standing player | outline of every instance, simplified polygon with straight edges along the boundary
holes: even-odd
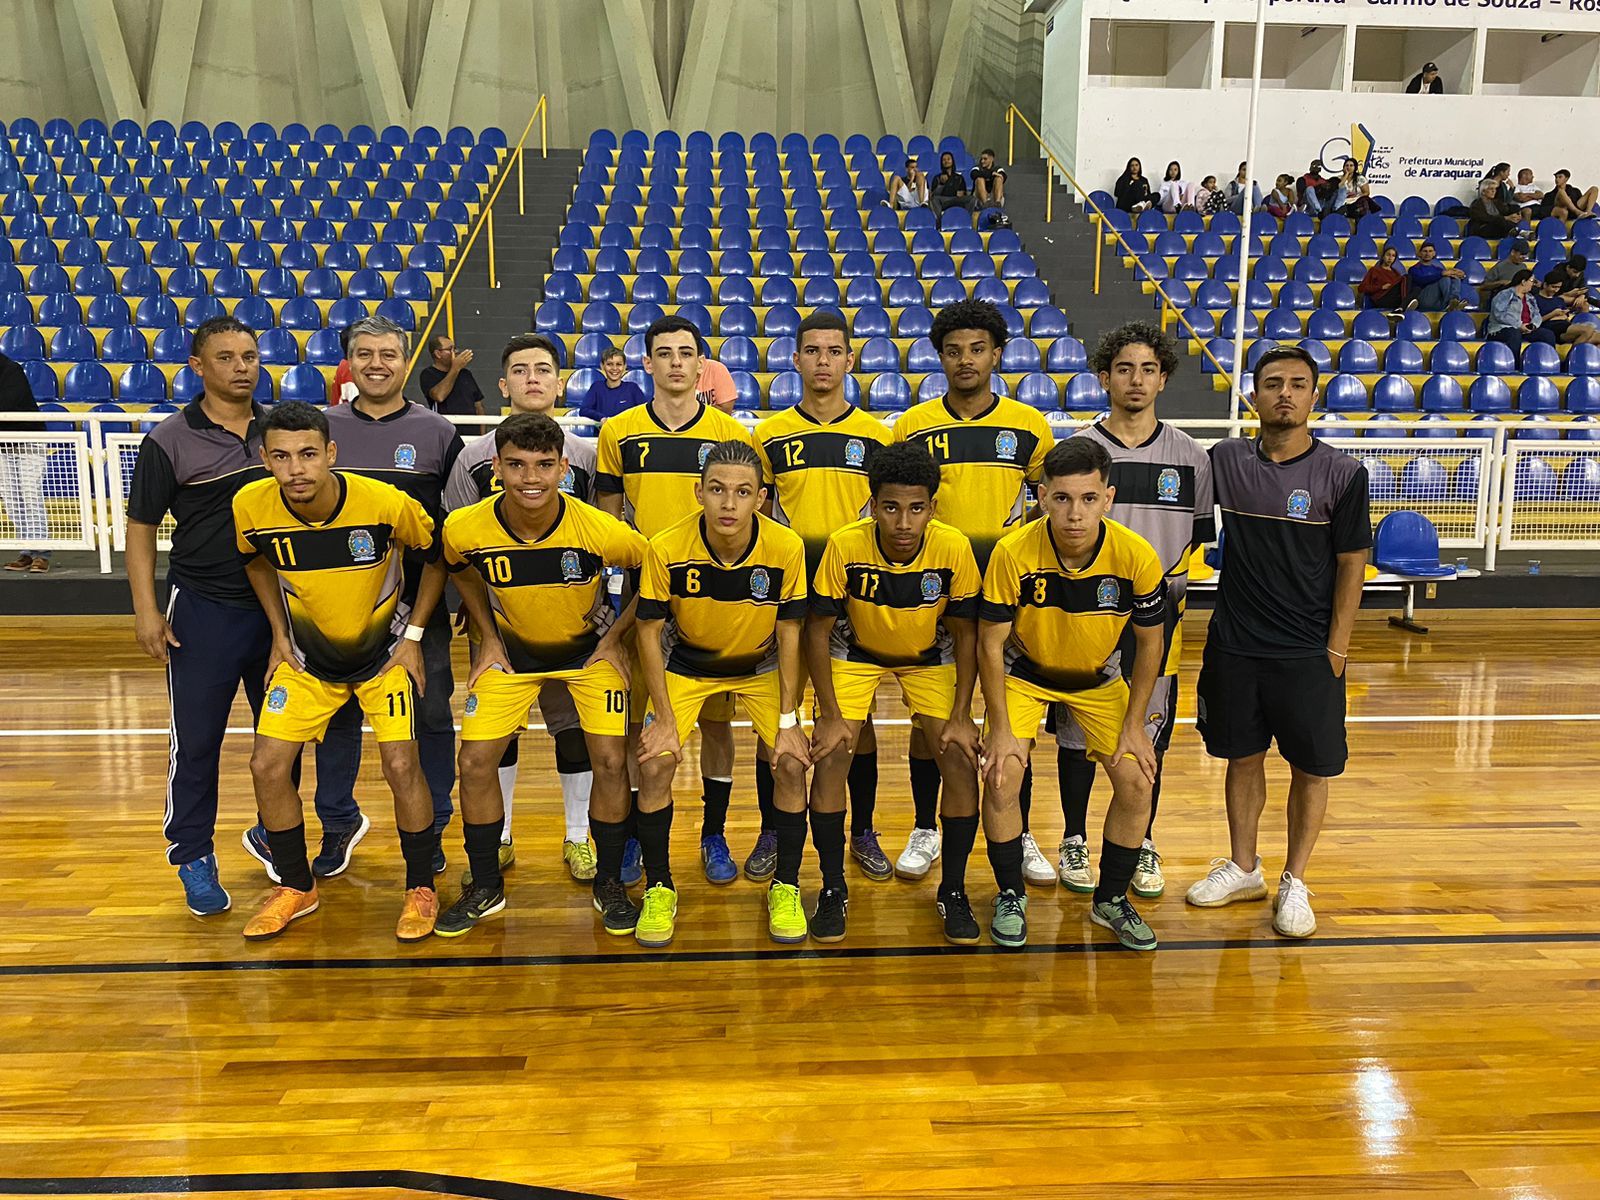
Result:
[[[323,411],[301,401],[277,404],[263,423],[263,457],[273,477],[246,485],[232,500],[238,551],[248,557],[247,573],[274,631],[268,690],[250,762],[259,812],[279,883],[243,931],[247,939],[272,938],[318,907],[318,892],[307,858],[302,803],[292,774],[305,742],[321,738],[334,714],[354,697],[374,730],[394,803],[406,873],[405,900],[396,933],[400,941],[418,941],[431,935],[438,912],[431,862],[435,843],[429,793],[420,767],[415,730],[415,698],[424,673],[419,644],[429,612],[443,594],[444,572],[434,561],[424,572],[414,608],[403,599],[403,550],[432,551],[434,524],[422,505],[396,488],[356,474],[334,473],[338,453]]]
[[[940,469],[920,446],[901,442],[878,452],[869,470],[872,517],[849,524],[831,537],[814,581],[806,636],[819,713],[812,740],[811,823],[824,883],[809,928],[816,941],[835,942],[844,937],[848,900],[843,871],[845,786],[851,747],[869,717],[879,685],[893,678],[929,744],[937,746],[944,789],[941,816],[945,830],[938,904],[947,941],[974,945],[980,936],[964,887],[965,868],[977,831],[979,738],[970,716],[976,679],[976,618],[981,582],[969,541],[958,530],[934,519]]]
[[[677,903],[669,856],[673,779],[682,755],[682,734],[692,727],[707,699],[727,693],[740,697],[758,737],[774,751],[777,863],[767,902],[771,938],[786,943],[805,941],[808,927],[797,883],[806,830],[805,772],[811,759],[798,714],[803,687],[800,642],[806,603],[804,548],[797,534],[756,511],[765,499],[760,459],[743,438],[718,443],[707,455],[697,494],[703,507],[652,539],[646,554],[638,606],[638,647],[643,679],[635,685],[648,692],[652,715],[638,740],[641,789],[637,823],[648,883],[635,937],[642,946],[662,947],[674,938]]]
[[[868,470],[876,451],[890,439],[887,425],[847,402],[843,385],[854,364],[847,323],[836,313],[818,310],[799,323],[793,362],[801,378],[803,394],[799,403],[763,420],[755,429],[755,444],[763,464],[770,514],[800,535],[805,546],[808,581],[814,578],[830,535],[863,517],[869,501]],[[869,879],[886,880],[894,875],[873,826],[878,770],[875,734],[868,713],[848,764],[851,819],[851,853]],[[745,867],[753,879],[769,878],[775,840],[771,824],[773,780],[764,747],[757,751],[757,788],[762,817],[762,834]]]
[[[943,494],[939,518],[970,537],[980,570],[986,567],[992,548],[1008,527],[1020,521],[1026,506],[1027,484],[1038,481],[1044,458],[1055,441],[1041,413],[992,391],[992,374],[998,370],[1008,331],[1003,315],[992,303],[967,300],[944,308],[935,318],[930,333],[948,382],[948,394],[913,406],[893,425],[893,441],[914,441],[928,449],[941,470]],[[942,852],[935,821],[940,775],[920,731],[912,728],[910,768],[916,825],[895,866],[896,873],[907,879],[922,879]],[[1054,883],[1055,873],[1026,829],[1032,778],[1031,767],[1024,776],[1022,793],[1024,864],[1029,882]]]
[[[628,801],[626,758],[627,708],[622,637],[633,621],[614,622],[604,577],[607,567],[640,568],[645,540],[626,525],[560,490],[571,468],[563,450],[571,439],[549,415],[521,412],[508,417],[495,431],[494,475],[503,487],[501,494],[450,514],[442,535],[444,559],[455,579],[480,641],[462,727],[458,777],[471,882],[438,921],[436,934],[456,937],[505,906],[497,852],[505,815],[498,774],[504,753],[525,724],[530,705],[546,688],[561,687],[579,714],[595,784],[583,799],[592,806],[602,854],[593,896],[609,933],[632,933],[639,917],[620,880]]]
[[[985,577],[980,628],[979,669],[986,706],[984,819],[989,855],[998,885],[990,934],[996,944],[1013,949],[1027,944],[1027,923],[1019,791],[1032,740],[1050,704],[1062,703],[1085,733],[1089,753],[1104,764],[1113,786],[1091,919],[1112,931],[1130,950],[1154,950],[1157,940],[1126,897],[1147,823],[1157,758],[1144,719],[1161,665],[1165,596],[1160,560],[1147,541],[1105,516],[1115,494],[1109,484],[1111,459],[1097,438],[1073,437],[1054,447],[1046,458],[1039,495],[1043,516],[1006,536],[995,548]],[[1135,657],[1131,682],[1123,680],[1118,645],[1130,620],[1135,630]]]
[[[1212,447],[1211,458],[1225,537],[1225,560],[1198,685],[1198,725],[1210,756],[1227,759],[1226,801],[1232,853],[1186,893],[1188,903],[1211,908],[1267,895],[1256,845],[1260,818],[1266,804],[1265,755],[1273,739],[1290,767],[1287,858],[1274,905],[1274,928],[1285,937],[1308,938],[1317,928],[1303,877],[1327,809],[1328,778],[1342,774],[1346,761],[1345,672],[1371,537],[1367,472],[1358,460],[1311,438],[1307,421],[1316,396],[1317,366],[1303,350],[1290,346],[1265,353],[1253,370],[1260,439],[1231,438]]]
[[[1178,361],[1170,339],[1153,325],[1135,321],[1108,332],[1098,345],[1090,363],[1110,397],[1110,414],[1081,434],[1102,443],[1112,459],[1110,482],[1115,496],[1109,516],[1150,542],[1166,569],[1165,648],[1163,663],[1146,715],[1157,757],[1157,773],[1152,789],[1150,817],[1132,884],[1134,894],[1144,898],[1160,897],[1166,887],[1153,841],[1153,824],[1160,795],[1162,759],[1170,743],[1176,707],[1177,681],[1189,557],[1194,548],[1216,538],[1210,463],[1205,451],[1187,434],[1157,420],[1156,403]],[[1087,842],[1087,808],[1095,773],[1094,761],[1087,756],[1083,730],[1057,707],[1058,772],[1065,825],[1058,867],[1061,882],[1073,892],[1092,893],[1095,883]],[[1130,675],[1134,657],[1133,638],[1125,634],[1121,651],[1124,676]]]
[[[585,883],[595,878],[595,856],[589,841],[589,804],[593,777],[584,734],[566,685],[557,680],[537,693],[546,728],[554,740],[556,767],[563,797],[566,829],[561,853],[572,878]],[[510,339],[503,350],[499,389],[513,413],[551,413],[562,393],[558,348],[543,334],[522,334]],[[503,492],[495,470],[496,430],[469,441],[456,461],[445,484],[443,504],[448,513]],[[593,504],[596,454],[593,442],[567,431],[563,454],[568,467],[558,485],[562,493]],[[516,861],[512,837],[513,800],[517,773],[519,738],[511,738],[497,771],[505,814],[497,863],[503,872]]]

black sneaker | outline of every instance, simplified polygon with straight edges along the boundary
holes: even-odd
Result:
[[[808,923],[811,939],[825,943],[837,943],[845,938],[848,903],[847,891],[832,888],[822,890],[819,894],[816,908]]]
[[[349,866],[354,849],[370,829],[370,819],[364,812],[358,825],[343,827],[324,828],[320,851],[311,863],[312,873],[318,878],[331,878],[342,874]]]
[[[638,923],[640,910],[631,900],[624,885],[618,880],[596,880],[593,891],[593,906],[601,914],[603,925],[607,933],[617,936],[633,935]]]
[[[492,889],[474,887],[465,891],[437,920],[434,930],[435,934],[442,937],[455,937],[463,935],[481,920],[500,912],[506,907],[503,886]]]
[[[974,945],[979,943],[981,935],[980,927],[975,918],[969,899],[963,891],[958,890],[940,894],[937,901],[937,908],[943,920],[944,936],[948,943],[959,945]]]
[[[442,836],[436,843],[433,851],[431,869],[434,875],[442,874],[446,870],[447,860],[443,849]]]

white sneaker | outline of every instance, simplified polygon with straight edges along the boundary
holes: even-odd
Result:
[[[1308,938],[1316,931],[1316,920],[1308,899],[1313,895],[1302,881],[1285,871],[1281,878],[1279,889],[1274,901],[1275,916],[1273,922],[1274,929],[1283,936],[1293,938]]]
[[[1132,878],[1131,889],[1136,896],[1148,899],[1160,897],[1165,891],[1165,879],[1160,865],[1161,857],[1149,838],[1143,840],[1137,865]]]
[[[1039,886],[1054,886],[1056,879],[1056,873],[1040,850],[1036,841],[1031,832],[1026,832],[1022,835],[1023,863],[1024,878],[1028,884]]]
[[[1089,850],[1083,836],[1075,835],[1060,841],[1058,848],[1059,855],[1058,872],[1060,883],[1074,893],[1092,893],[1096,886],[1096,876],[1090,862]]]
[[[1245,872],[1229,858],[1216,858],[1212,860],[1212,869],[1207,876],[1190,887],[1185,898],[1188,904],[1203,907],[1221,907],[1235,902],[1264,899],[1267,891],[1261,869],[1261,859],[1257,857],[1254,870]]]
[[[941,854],[942,841],[940,833],[936,830],[914,828],[902,853],[895,863],[895,875],[910,880],[921,880],[928,874],[934,862],[938,860]]]

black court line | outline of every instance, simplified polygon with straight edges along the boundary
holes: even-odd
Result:
[[[816,961],[998,955],[1072,955],[1128,952],[1115,942],[1067,942],[1029,945],[1017,951],[993,946],[955,946],[949,945],[701,951],[527,955],[497,955],[402,958],[398,957],[223,960],[211,961],[18,964],[0,966],[0,978],[57,976],[336,970],[436,970],[684,963],[735,963],[780,960]],[[1161,943],[1159,953],[1252,949],[1308,950],[1365,947],[1427,947],[1495,945],[1600,944],[1600,930],[1493,934],[1475,934],[1334,936],[1300,940],[1273,937],[1201,939]]]
[[[378,1170],[311,1172],[228,1173],[193,1175],[32,1178],[0,1178],[0,1195],[54,1196],[65,1195],[106,1195],[144,1193],[185,1195],[203,1193],[400,1189],[488,1200],[613,1200],[599,1194],[420,1171],[398,1169]]]

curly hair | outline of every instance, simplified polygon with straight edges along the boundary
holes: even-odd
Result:
[[[1004,317],[993,303],[968,299],[948,306],[940,310],[932,323],[929,336],[936,350],[942,353],[944,339],[951,333],[961,330],[987,331],[995,348],[1003,347],[1008,340],[1009,332]]]
[[[1158,359],[1162,374],[1170,376],[1177,370],[1179,360],[1171,338],[1154,324],[1140,321],[1126,323],[1109,331],[1101,338],[1088,362],[1090,370],[1097,374],[1108,373],[1118,354],[1131,345],[1146,345]]]
[[[870,495],[877,496],[884,486],[927,487],[930,498],[937,492],[940,482],[940,468],[924,445],[914,442],[901,442],[878,448],[870,457],[867,471]]]

